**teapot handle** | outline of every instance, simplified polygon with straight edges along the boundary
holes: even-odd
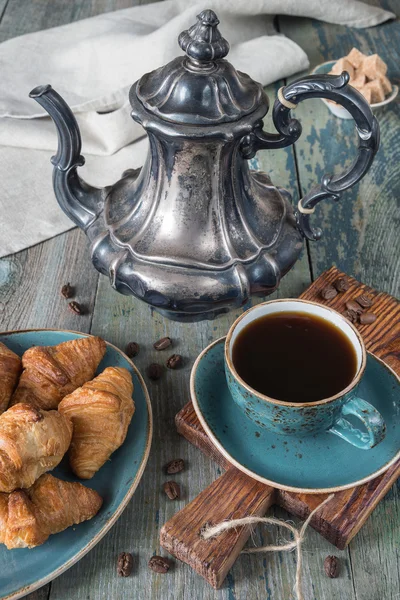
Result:
[[[335,101],[345,107],[355,120],[359,140],[358,153],[355,160],[348,170],[339,175],[324,175],[320,184],[312,189],[307,195],[300,199],[295,213],[297,225],[303,236],[310,240],[318,240],[322,233],[320,229],[314,229],[310,226],[309,217],[314,211],[317,204],[324,199],[340,200],[340,193],[349,188],[362,179],[368,170],[378,149],[380,137],[378,123],[372,112],[368,103],[356,89],[349,85],[349,74],[345,71],[340,75],[311,75],[297,80],[287,86],[280,89],[273,108],[273,122],[279,134],[275,134],[262,131],[262,121],[257,122],[251,133],[242,138],[240,147],[242,155],[247,159],[253,158],[257,151],[261,149],[272,149],[286,147],[297,141],[301,135],[302,129],[300,122],[290,116],[290,110],[296,108],[297,104],[303,100],[314,97],[325,98]]]

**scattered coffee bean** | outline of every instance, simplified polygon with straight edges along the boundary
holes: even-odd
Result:
[[[165,470],[167,474],[175,474],[180,472],[184,470],[185,464],[183,459],[176,459],[171,461],[165,466]]]
[[[353,300],[349,300],[345,304],[347,309],[352,311],[358,314],[362,313],[363,311],[362,307],[356,302]]]
[[[131,574],[133,566],[133,556],[129,553],[123,552],[118,555],[117,570],[117,574],[122,577],[127,577]]]
[[[140,348],[138,343],[134,342],[129,342],[126,347],[125,352],[129,358],[133,358],[137,356]]]
[[[148,377],[152,380],[159,380],[162,375],[162,373],[163,369],[161,365],[157,363],[151,363],[147,369],[147,373]]]
[[[74,296],[74,288],[69,284],[71,283],[66,283],[68,284],[63,285],[61,289],[61,294],[64,298],[68,299]]]
[[[168,481],[164,483],[163,487],[164,491],[170,500],[179,499],[181,494],[181,492],[179,484],[173,481]]]
[[[82,315],[84,314],[84,310],[82,306],[77,302],[76,301],[72,301],[68,303],[68,308],[73,312],[78,315]]]
[[[350,286],[349,282],[344,278],[338,278],[333,284],[333,285],[339,293],[344,292],[348,290]]]
[[[356,302],[363,308],[369,308],[372,306],[373,302],[373,300],[367,296],[363,294],[356,298]]]
[[[165,349],[172,345],[172,341],[170,337],[165,337],[160,339],[152,345],[158,351],[160,351]]]
[[[175,354],[170,356],[166,363],[166,366],[170,369],[176,369],[182,366],[183,360],[182,356],[177,354]]]
[[[322,298],[326,300],[330,300],[337,296],[338,292],[333,286],[329,285],[327,286],[321,290],[321,294]]]
[[[371,312],[365,312],[359,316],[359,322],[362,324],[371,324],[375,322],[377,318],[375,314]]]
[[[324,562],[324,570],[326,574],[329,578],[335,578],[338,576],[339,572],[339,561],[337,557],[332,555],[328,556],[327,556]]]
[[[347,310],[343,313],[345,317],[346,318],[352,323],[356,323],[357,321],[358,316],[356,312],[352,310]]]
[[[163,574],[167,573],[171,565],[171,563],[169,559],[163,557],[157,556],[152,556],[148,563],[149,568],[153,570],[154,572],[158,573]]]

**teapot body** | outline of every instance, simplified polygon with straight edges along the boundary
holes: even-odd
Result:
[[[281,278],[295,263],[301,251],[303,238],[318,240],[322,231],[311,226],[310,219],[318,203],[326,199],[338,201],[341,193],[355,184],[367,173],[379,145],[379,126],[367,102],[357,90],[349,85],[349,75],[315,75],[299,79],[280,89],[272,111],[275,133],[263,132],[262,120],[268,110],[269,102],[262,86],[224,60],[230,46],[217,29],[219,21],[213,10],[205,10],[198,15],[196,24],[181,33],[178,42],[185,54],[141,78],[130,90],[131,116],[144,127],[149,139],[148,155],[142,170],[128,170],[114,186],[96,189],[80,179],[78,168],[85,163],[81,153],[81,137],[75,117],[65,101],[49,85],[39,86],[29,94],[52,116],[58,130],[59,142],[57,153],[52,159],[54,192],[61,208],[89,236],[94,267],[109,277],[114,288],[121,293],[134,295],[171,319],[189,321],[213,318],[223,312],[243,306],[253,295],[266,296],[277,288]],[[311,97],[322,97],[342,104],[355,119],[359,143],[356,160],[345,173],[323,176],[321,182],[300,199],[294,212],[288,191],[272,184],[267,174],[250,170],[248,161],[259,149],[277,149],[294,144],[301,134],[301,124],[290,115],[298,103]]]
[[[130,172],[110,190],[106,199],[100,234],[98,222],[87,231],[92,243],[92,255],[95,266],[110,277],[112,285],[120,292],[133,294],[172,319],[188,321],[210,318],[246,303],[253,294],[266,295],[276,290],[282,276],[288,271],[297,259],[302,247],[302,237],[296,226],[288,192],[274,187],[266,173],[252,171],[247,160],[242,157],[240,146],[243,135],[253,127],[253,117],[232,127],[213,128],[208,136],[206,130],[196,131],[192,135],[182,127],[180,134],[175,127],[169,131],[160,121],[158,129],[153,119],[148,135],[149,147],[146,161],[139,174]],[[136,118],[145,121],[142,108],[137,106]]]

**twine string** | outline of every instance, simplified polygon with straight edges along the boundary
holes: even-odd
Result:
[[[283,93],[284,87],[281,87],[278,91],[278,98],[280,103],[284,106],[290,110],[296,108],[297,104],[286,99]],[[305,214],[313,214],[315,210],[315,207],[309,208],[307,208],[303,207],[302,203],[302,199],[300,199],[298,203],[298,209],[300,213]]]
[[[281,526],[289,530],[293,536],[293,540],[281,545],[269,545],[261,547],[250,548],[246,548],[240,553],[249,553],[271,552],[290,551],[296,549],[297,558],[295,583],[294,590],[298,600],[303,600],[301,572],[302,572],[302,552],[301,548],[305,537],[306,530],[311,520],[316,513],[334,497],[332,493],[314,509],[298,531],[291,523],[272,517],[246,517],[229,521],[225,521],[213,526],[206,526],[201,533],[201,537],[205,540],[216,537],[225,531],[241,526],[246,526],[257,524],[267,524]]]
[[[295,109],[297,106],[297,104],[286,99],[284,95],[283,94],[284,86],[278,90],[278,98],[281,104],[287,108],[290,109]]]
[[[303,207],[302,202],[303,198],[301,199],[300,199],[297,206],[300,213],[305,214],[313,214],[315,211],[315,207],[309,208],[307,208]]]

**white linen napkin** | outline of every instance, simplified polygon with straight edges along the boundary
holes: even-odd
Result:
[[[98,186],[109,185],[119,178],[123,170],[143,165],[146,149],[145,131],[129,116],[128,90],[131,84],[144,74],[168,62],[181,52],[177,42],[178,34],[196,22],[196,15],[205,8],[214,9],[220,20],[220,32],[232,45],[228,58],[238,70],[246,72],[264,85],[308,68],[308,57],[297,44],[274,30],[273,21],[274,14],[303,16],[354,27],[369,27],[395,17],[394,13],[354,0],[225,0],[198,0],[190,3],[186,0],[168,0],[109,13],[63,26],[18,37],[0,44],[0,71],[2,83],[0,93],[0,257],[23,249],[70,229],[73,225],[57,205],[52,191],[50,158],[57,146],[56,130],[51,120],[39,105],[28,97],[30,90],[40,84],[50,83],[72,107],[81,129],[86,164],[79,173],[91,183]]]

